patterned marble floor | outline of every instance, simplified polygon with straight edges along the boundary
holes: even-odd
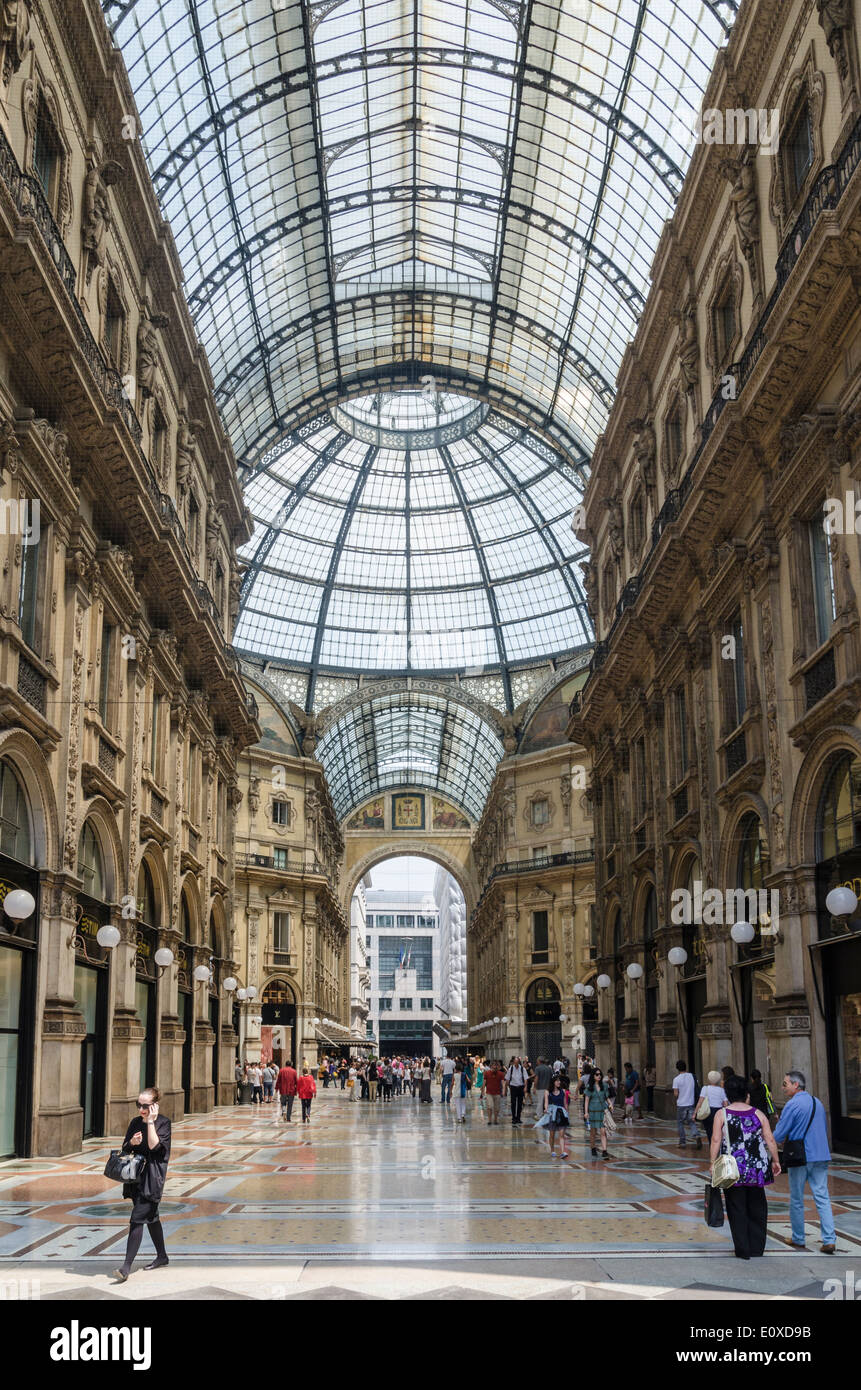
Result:
[[[613,1259],[635,1270],[637,1261],[672,1260],[674,1270],[689,1269],[688,1279],[674,1273],[667,1286],[694,1286],[706,1276],[702,1257],[732,1255],[728,1230],[709,1231],[701,1216],[705,1150],[678,1150],[674,1126],[657,1120],[619,1126],[608,1163],[593,1159],[580,1129],[573,1130],[570,1162],[553,1161],[528,1109],[523,1128],[486,1126],[479,1099],[471,1097],[466,1125],[457,1124],[453,1106],[422,1106],[407,1096],[373,1106],[349,1103],[345,1093],[329,1090],[318,1094],[311,1125],[280,1123],[275,1107],[225,1109],[175,1124],[170,1175],[161,1209],[172,1272],[194,1266],[201,1295],[200,1266],[226,1274],[241,1267],[301,1269],[303,1262],[393,1266],[407,1261],[414,1269],[480,1262],[486,1272],[495,1260],[524,1270],[527,1281],[557,1263]],[[102,1174],[107,1151],[117,1140],[88,1141],[82,1153],[64,1158],[0,1163],[0,1279],[29,1270],[103,1273],[117,1263],[124,1248],[128,1206]],[[838,1159],[832,1167],[831,1189],[843,1263],[861,1263],[861,1161]],[[751,1264],[763,1272],[770,1257],[789,1254],[788,1193],[785,1175],[769,1193],[770,1222],[766,1261]],[[818,1260],[831,1271],[829,1257],[819,1256],[815,1212],[811,1204],[808,1228],[811,1255],[780,1260],[793,1266],[788,1283],[775,1267],[772,1278],[785,1296],[811,1276],[792,1261]],[[138,1263],[150,1258],[146,1237]],[[659,1277],[648,1288],[663,1288]]]

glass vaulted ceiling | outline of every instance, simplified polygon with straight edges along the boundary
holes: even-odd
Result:
[[[690,129],[716,55],[738,8],[732,0],[565,0],[554,4],[515,0],[103,0],[106,17],[125,56],[143,124],[143,139],[165,216],[173,229],[198,330],[213,370],[222,414],[238,456],[250,463],[283,434],[362,385],[418,382],[422,373],[514,409],[565,447],[590,449],[604,422],[619,364],[646,295],[648,272],[663,223],[672,211],[689,153],[681,130]]]

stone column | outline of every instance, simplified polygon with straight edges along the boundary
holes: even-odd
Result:
[[[215,1091],[211,1078],[212,1072],[212,1050],[217,1039],[209,1018],[209,987],[207,983],[194,981],[194,1046],[192,1060],[191,1108],[194,1114],[213,1110]],[[211,950],[206,944],[188,948],[191,970],[200,965],[209,966]]]
[[[34,1080],[34,1124],[33,1151],[35,1155],[59,1155],[79,1151],[82,1142],[83,1112],[80,1103],[81,1045],[86,1033],[86,1025],[75,999],[74,988],[76,912],[79,881],[70,875],[45,872],[41,880],[41,917],[39,933],[37,1000],[37,1019],[41,1018],[39,1064]]]
[[[672,1078],[675,1073],[675,1062],[686,1048],[681,1045],[684,1034],[679,1011],[678,995],[679,971],[667,961],[668,952],[673,947],[682,945],[682,926],[673,924],[657,928],[656,935],[658,982],[658,1013],[653,1029],[656,1076],[655,1109],[657,1114],[666,1118],[674,1118],[675,1102],[672,1091]]]
[[[123,1133],[137,1096],[140,1074],[140,1055],[147,1032],[137,1016],[135,1000],[136,925],[134,919],[124,919],[119,908],[114,907],[110,921],[120,932],[121,940],[111,953],[111,965],[113,1007],[111,1033],[112,1067],[107,1122],[109,1134]]]
[[[182,1050],[185,1034],[182,1021],[178,1014],[178,967],[177,958],[181,940],[179,932],[169,927],[159,928],[157,949],[165,946],[173,951],[174,957],[172,964],[161,972],[157,988],[158,1018],[157,1056],[158,1060],[157,1080],[162,1096],[160,1107],[172,1120],[181,1119],[184,1113],[184,1100],[182,1084]]]

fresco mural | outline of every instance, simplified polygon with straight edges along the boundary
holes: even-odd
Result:
[[[255,684],[248,683],[257,703],[259,712],[258,717],[262,732],[260,746],[269,751],[289,756],[297,756],[298,750],[283,716],[269,697]]]
[[[587,672],[583,671],[562,684],[549,694],[532,717],[523,734],[518,750],[520,754],[539,751],[567,742],[566,731],[569,718],[569,705],[575,693],[585,683]]]
[[[367,803],[362,807],[347,821],[346,828],[364,830],[385,829],[384,810],[384,799],[380,797]]]
[[[470,823],[464,813],[450,803],[435,796],[431,800],[431,822],[433,830],[466,830],[470,829]]]

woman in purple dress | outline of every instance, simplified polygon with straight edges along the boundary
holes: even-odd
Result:
[[[767,1231],[767,1203],[765,1189],[781,1171],[776,1144],[767,1117],[749,1104],[746,1078],[731,1076],[724,1083],[728,1105],[715,1113],[711,1141],[711,1159],[713,1164],[720,1152],[731,1152],[738,1164],[739,1182],[724,1190],[726,1206],[736,1257],[746,1260],[764,1254]]]

